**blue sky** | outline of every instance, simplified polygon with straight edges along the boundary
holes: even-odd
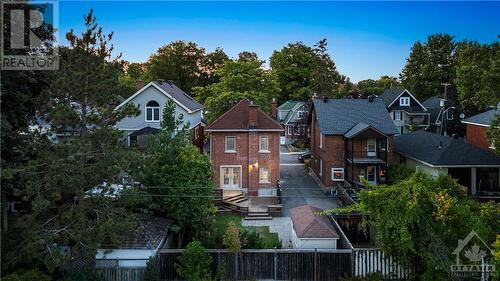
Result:
[[[60,38],[64,39],[64,34],[72,28],[80,32],[83,27],[83,15],[93,8],[98,21],[106,32],[113,31],[115,50],[123,53],[124,59],[134,62],[143,62],[161,46],[175,40],[191,40],[210,51],[220,46],[232,57],[245,50],[256,52],[260,58],[267,61],[274,50],[278,50],[290,42],[302,41],[310,46],[322,38],[327,38],[330,52],[340,73],[345,74],[355,81],[387,75],[397,76],[403,67],[412,45],[417,40],[423,41],[429,34],[444,32],[455,36],[457,40],[468,39],[485,43],[495,41],[500,33],[500,2],[205,2],[127,1],[61,1],[59,10]]]

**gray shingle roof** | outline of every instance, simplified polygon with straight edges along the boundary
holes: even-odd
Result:
[[[203,106],[178,87],[173,83],[165,81],[153,81],[153,83],[162,89],[169,94],[176,100],[192,111],[196,111],[200,110],[204,107]]]
[[[472,123],[481,124],[487,126],[489,126],[494,118],[495,118],[495,115],[500,115],[500,110],[497,105],[497,109],[492,109],[488,111],[472,116],[463,120],[464,123]]]
[[[436,96],[435,97],[431,97],[422,103],[428,110],[431,113],[430,118],[431,123],[436,123],[437,119],[442,108],[441,109],[440,102],[441,98],[440,98]]]
[[[389,135],[397,134],[398,132],[389,114],[383,101],[376,99],[372,102],[367,99],[329,99],[326,103],[321,99],[315,99],[313,105],[320,130],[323,135],[343,135],[360,122],[372,127],[384,134]]]
[[[405,89],[393,88],[391,89],[387,89],[378,97],[380,98],[385,102],[386,106],[389,106],[404,90]]]
[[[467,143],[462,139],[458,139],[445,136],[424,131],[416,131],[414,132],[394,137],[394,151],[407,156],[430,164],[436,166],[483,166],[487,165],[500,167],[500,157],[488,151],[480,149]]]

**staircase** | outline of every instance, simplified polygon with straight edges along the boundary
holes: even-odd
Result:
[[[241,203],[248,200],[248,199],[244,193],[242,191],[241,193],[227,197],[223,198],[223,201],[224,203],[233,204]]]
[[[272,218],[267,211],[251,211],[249,212],[248,212],[244,219],[247,220],[272,220]]]

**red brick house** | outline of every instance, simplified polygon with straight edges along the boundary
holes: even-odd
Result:
[[[398,134],[398,130],[389,115],[383,101],[377,98],[363,99],[325,99],[314,99],[311,112],[311,167],[324,186],[329,187],[345,186],[354,182],[358,182],[360,176],[375,184],[385,182],[386,171],[392,155],[393,141],[393,135]]]
[[[206,130],[210,135],[210,155],[214,170],[214,179],[217,189],[242,191],[252,196],[275,196],[277,183],[280,174],[279,165],[279,141],[282,128],[278,123],[250,101],[246,99],[241,101],[208,126]]]
[[[489,127],[495,116],[500,115],[500,103],[496,108],[467,118],[462,121],[466,126],[466,139],[467,143],[468,143],[485,150],[494,150],[493,145],[487,140],[486,133]]]

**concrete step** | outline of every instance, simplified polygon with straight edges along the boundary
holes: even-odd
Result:
[[[240,193],[242,194],[234,195],[229,197],[223,198],[223,201],[229,202],[233,202],[242,198],[246,198],[244,193]]]
[[[250,214],[249,214],[243,219],[248,220],[272,220],[272,217],[270,216],[250,216]]]
[[[248,198],[244,197],[240,198],[239,198],[235,200],[230,201],[230,203],[240,203],[248,200]]]
[[[248,216],[269,216],[269,213],[264,211],[260,212],[252,211],[248,213]]]

